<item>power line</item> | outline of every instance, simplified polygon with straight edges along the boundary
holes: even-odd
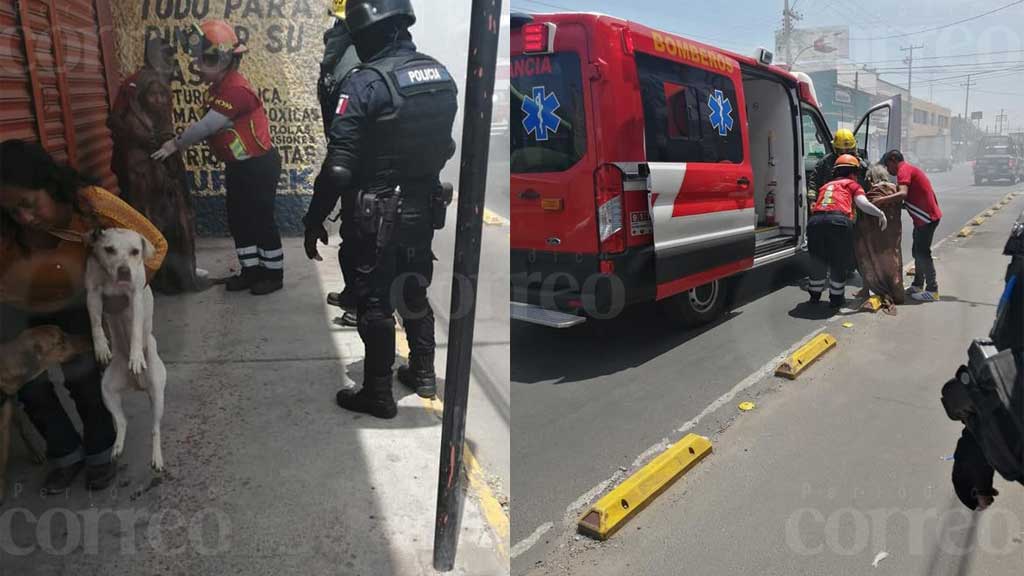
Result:
[[[934,65],[914,66],[914,69],[939,71],[944,70],[949,70],[953,72],[963,68],[975,69],[979,68],[983,70],[989,67],[996,66],[1011,66],[1024,64],[1024,60],[1017,60],[1015,61],[951,64],[945,65]],[[908,70],[907,66],[894,66],[888,67],[871,68],[871,71],[881,74],[887,73],[902,72]]]
[[[981,77],[987,80],[1017,75],[1016,74],[1020,71],[1024,70],[1024,66],[1018,66],[1005,69],[987,71],[974,73],[964,74],[929,80],[923,81],[922,84],[929,84],[933,83],[938,85],[942,85],[944,81],[951,80],[959,80],[965,78],[969,75],[975,78]]]
[[[956,58],[962,58],[976,56],[980,56],[1000,54],[1019,53],[1024,52],[1024,49],[1016,49],[1012,50],[1007,50],[983,52],[937,56],[920,57],[916,60],[938,60]],[[862,61],[857,62],[860,64],[880,64],[894,62],[903,62],[905,59],[886,59],[884,60]]]
[[[887,36],[864,38],[854,38],[850,40],[866,41],[894,39],[936,31],[970,21],[975,20],[1020,4],[1024,3],[1024,0],[1017,0],[1010,3],[981,14],[976,15],[946,24],[918,31]]]
[[[520,1],[527,2],[561,10],[568,12],[573,12],[576,10],[571,8],[537,0],[518,0]]]
[[[1024,92],[1005,92],[975,89],[976,92],[980,92],[986,94],[996,95],[1017,96],[1024,96]]]

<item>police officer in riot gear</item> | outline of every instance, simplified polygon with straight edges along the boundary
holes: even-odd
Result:
[[[1024,211],[1022,211],[1002,252],[1011,259],[1005,274],[1005,287],[997,309],[996,318],[987,340],[974,340],[968,349],[968,362],[957,371],[957,375],[942,387],[942,402],[949,418],[963,422],[964,428],[956,447],[951,478],[956,495],[965,506],[974,510],[982,510],[990,506],[999,492],[992,486],[996,470],[1008,481],[1024,484]]]
[[[325,50],[320,66],[320,74],[317,86],[318,99],[321,107],[325,135],[329,141],[331,125],[334,119],[342,81],[352,69],[359,64],[359,59],[349,31],[344,21],[346,0],[333,0],[329,13],[334,17],[334,25],[324,33]],[[341,214],[342,226],[341,232],[342,240],[338,253],[339,263],[345,287],[342,292],[330,292],[327,296],[328,304],[340,307],[345,311],[340,321],[343,325],[356,326],[356,296],[354,288],[355,274],[353,267],[355,259],[351,254],[362,249],[357,245],[358,234],[352,232],[353,213]],[[318,176],[314,184],[314,194],[324,183],[325,179]]]
[[[407,29],[416,21],[410,0],[348,0],[345,19],[362,63],[344,79],[333,114],[327,156],[320,176],[329,183],[316,191],[305,219],[307,256],[318,259],[316,243],[327,238],[322,224],[340,195],[344,211],[353,209],[362,249],[355,256],[358,328],[366,349],[363,387],[356,394],[342,389],[336,402],[345,409],[391,419],[398,413],[392,393],[392,369],[395,357],[395,308],[401,313],[410,344],[410,367],[399,371],[399,379],[425,398],[436,394],[434,367],[434,317],[425,293],[433,275],[433,255],[430,247],[435,227],[443,226],[444,195],[438,174],[456,150],[451,135],[457,108],[457,88],[447,69],[431,57],[418,53]]]

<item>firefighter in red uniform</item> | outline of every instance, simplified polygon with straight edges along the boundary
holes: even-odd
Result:
[[[845,154],[837,158],[833,171],[833,180],[820,187],[808,224],[809,251],[812,257],[812,266],[808,288],[811,303],[818,303],[828,281],[831,307],[837,309],[845,304],[845,285],[850,264],[849,259],[852,252],[854,204],[866,213],[879,219],[880,227],[884,230],[887,225],[885,214],[868,200],[857,178],[860,168],[860,163],[856,156]]]
[[[224,163],[228,222],[241,266],[241,273],[227,281],[227,291],[248,290],[257,295],[269,294],[283,287],[283,250],[274,212],[277,186],[281,171],[281,157],[271,142],[268,117],[262,102],[253,87],[238,70],[242,55],[248,49],[239,40],[232,27],[224,20],[208,20],[197,26],[190,40],[190,52],[196,60],[202,81],[209,84],[206,115],[176,138],[168,141],[152,157],[161,159],[206,139],[213,154]]]

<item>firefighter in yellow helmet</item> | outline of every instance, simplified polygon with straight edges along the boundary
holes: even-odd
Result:
[[[347,0],[331,0],[331,6],[330,11],[333,16],[338,19],[343,21],[345,18],[345,11]]]
[[[845,286],[853,250],[853,218],[857,208],[878,220],[882,231],[888,226],[885,214],[868,200],[862,187],[855,177],[863,166],[855,155],[843,154],[838,157],[834,165],[832,179],[819,189],[808,224],[808,246],[812,259],[811,272],[808,287],[811,303],[817,303],[828,285],[831,306],[834,310],[841,308],[845,302]]]
[[[832,179],[832,172],[838,158],[842,155],[846,154],[854,156],[860,161],[860,167],[856,178],[863,188],[866,183],[866,164],[863,158],[858,157],[856,140],[851,130],[843,128],[836,131],[832,142],[833,152],[827,155],[817,163],[808,183],[809,193],[812,197],[817,190]]]

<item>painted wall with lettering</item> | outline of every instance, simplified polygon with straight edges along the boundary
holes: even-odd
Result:
[[[327,10],[331,0],[110,0],[116,29],[118,62],[123,76],[129,76],[142,66],[145,41],[148,35],[161,35],[178,48],[180,73],[173,82],[176,125],[179,131],[202,117],[206,86],[201,84],[184,49],[187,32],[194,23],[218,17],[231,23],[249,49],[239,69],[259,92],[268,111],[274,144],[282,154],[283,166],[278,190],[277,219],[284,233],[301,234],[301,220],[312,192],[312,185],[324,157],[326,147],[315,89],[323,50],[323,33],[335,23]],[[460,143],[465,75],[471,4],[468,0],[412,0],[418,21],[411,30],[420,51],[433,55],[448,67],[460,88],[460,108],[453,137]],[[191,179],[200,235],[227,235],[223,164],[214,159],[205,143],[188,149],[185,158]],[[447,166],[441,178],[454,182],[459,174],[457,156]]]
[[[127,77],[142,66],[145,38],[160,35],[177,47],[180,70],[173,83],[175,123],[179,131],[201,118],[206,90],[184,50],[188,31],[194,23],[220,17],[231,23],[250,50],[243,58],[240,70],[258,91],[268,112],[274,144],[281,153],[283,164],[278,190],[277,219],[286,233],[298,233],[315,177],[325,152],[325,143],[315,87],[323,48],[322,33],[333,24],[324,0],[111,0],[117,41],[117,53],[122,74]],[[184,153],[190,176],[197,215],[197,226],[201,235],[221,235],[227,233],[224,199],[224,166],[213,157],[207,145],[201,142]]]

